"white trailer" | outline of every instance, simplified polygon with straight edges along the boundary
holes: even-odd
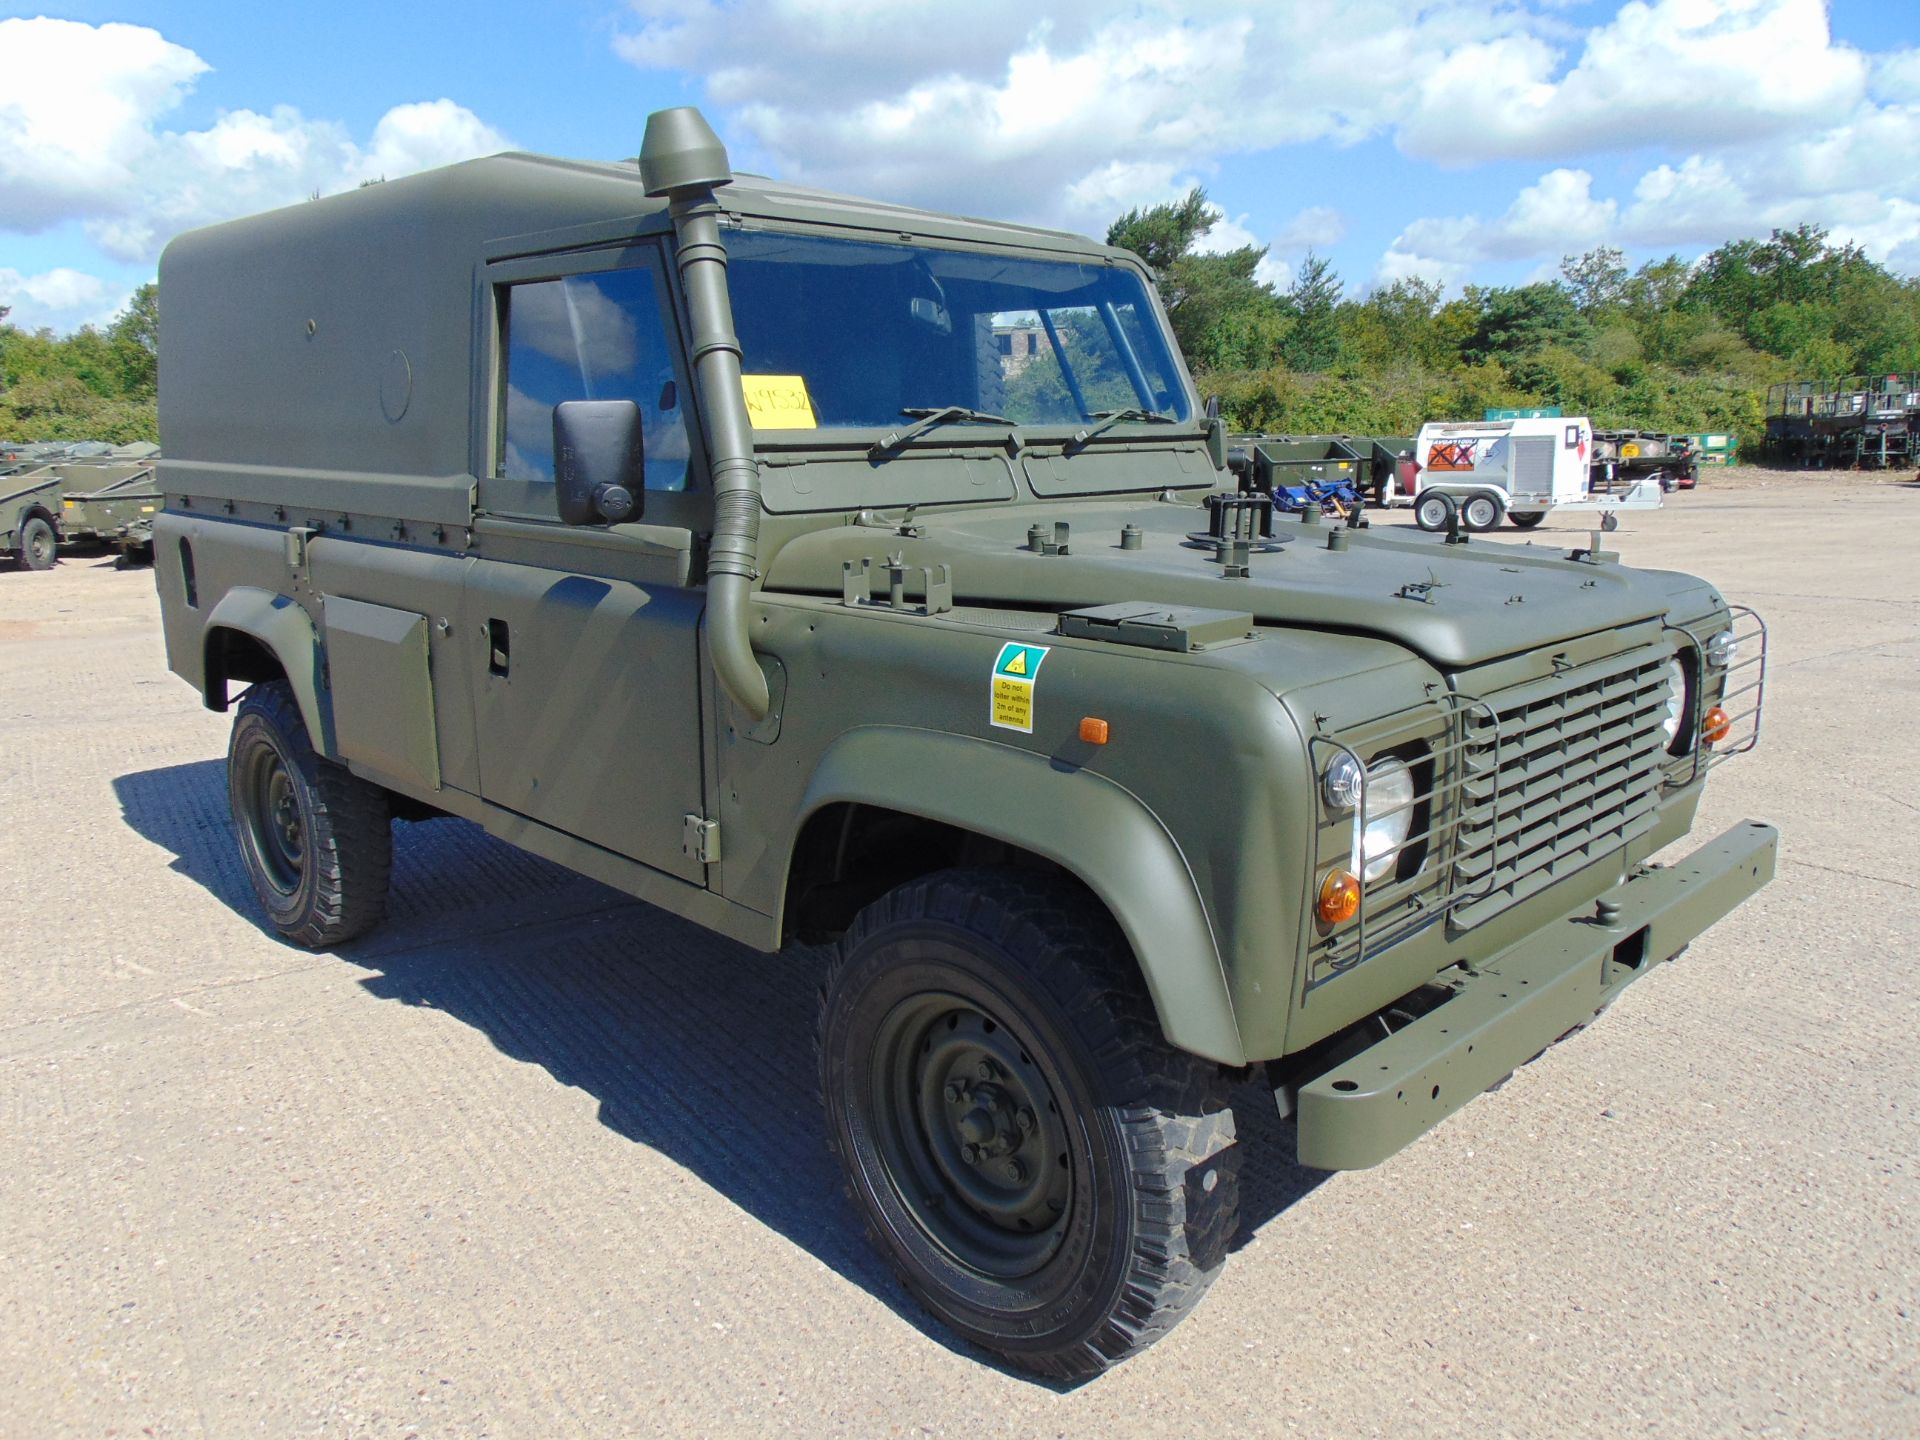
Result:
[[[1608,529],[1617,510],[1660,508],[1663,498],[1657,480],[1639,482],[1617,492],[1592,489],[1589,482],[1594,442],[1591,423],[1581,416],[1470,422],[1433,422],[1423,426],[1416,440],[1413,506],[1417,523],[1426,530],[1446,530],[1452,509],[1459,509],[1462,528],[1473,531],[1494,530],[1504,516],[1521,529],[1537,526],[1551,510],[1599,510]]]

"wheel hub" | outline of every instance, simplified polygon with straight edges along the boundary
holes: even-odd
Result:
[[[281,756],[269,750],[256,758],[252,774],[252,803],[249,821],[254,837],[254,849],[269,882],[281,893],[291,895],[299,888],[305,859],[304,819],[297,792]]]
[[[889,1120],[885,1145],[898,1192],[924,1230],[963,1262],[988,1273],[1012,1277],[1039,1268],[1057,1246],[1072,1197],[1067,1130],[1044,1074],[1014,1035],[979,1009],[958,997],[926,996],[897,1010],[891,1020],[893,1063],[875,1078],[887,1093],[876,1096]]]

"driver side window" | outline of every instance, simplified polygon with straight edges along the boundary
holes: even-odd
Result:
[[[577,399],[628,399],[639,405],[644,439],[646,488],[650,491],[683,491],[687,487],[689,448],[684,387],[680,384],[654,267],[639,266],[501,286],[504,347],[503,413],[495,477],[528,486],[533,494],[554,480],[552,417],[556,404]]]

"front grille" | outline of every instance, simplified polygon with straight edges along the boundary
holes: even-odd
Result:
[[[1669,696],[1667,649],[1640,650],[1573,668],[1563,674],[1494,694],[1460,714],[1467,728],[1462,752],[1461,807],[1452,858],[1453,924],[1467,929],[1644,835],[1655,824],[1665,747],[1662,725]]]
[[[1309,939],[1307,988],[1312,989],[1444,920],[1454,932],[1466,930],[1618,851],[1654,828],[1662,789],[1692,784],[1714,765],[1752,750],[1758,740],[1766,679],[1767,629],[1753,611],[1733,606],[1731,630],[1739,647],[1728,671],[1709,670],[1683,731],[1698,736],[1709,705],[1726,710],[1728,734],[1677,759],[1667,754],[1664,730],[1674,633],[1685,641],[1680,653],[1700,658],[1710,631],[1670,627],[1664,641],[1567,668],[1554,675],[1478,695],[1450,690],[1395,715],[1315,734],[1310,748],[1316,777],[1337,754],[1362,759],[1394,752],[1416,762],[1416,813],[1401,874],[1363,888],[1359,914],[1346,925],[1315,925]],[[1321,805],[1316,846],[1323,865],[1353,842],[1355,816]]]

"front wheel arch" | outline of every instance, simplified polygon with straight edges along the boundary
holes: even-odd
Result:
[[[806,871],[801,845],[817,834],[807,823],[829,805],[852,804],[913,818],[1002,846],[1055,866],[1091,893],[1119,925],[1138,964],[1168,1041],[1179,1048],[1234,1067],[1248,1058],[1231,1002],[1218,939],[1185,858],[1160,821],[1135,796],[1096,773],[1058,771],[1043,757],[972,738],[889,726],[867,726],[843,734],[821,757],[805,795],[786,864],[779,922],[784,928],[795,876]],[[954,861],[944,857],[924,869],[945,868]],[[889,877],[896,884],[913,876]]]

